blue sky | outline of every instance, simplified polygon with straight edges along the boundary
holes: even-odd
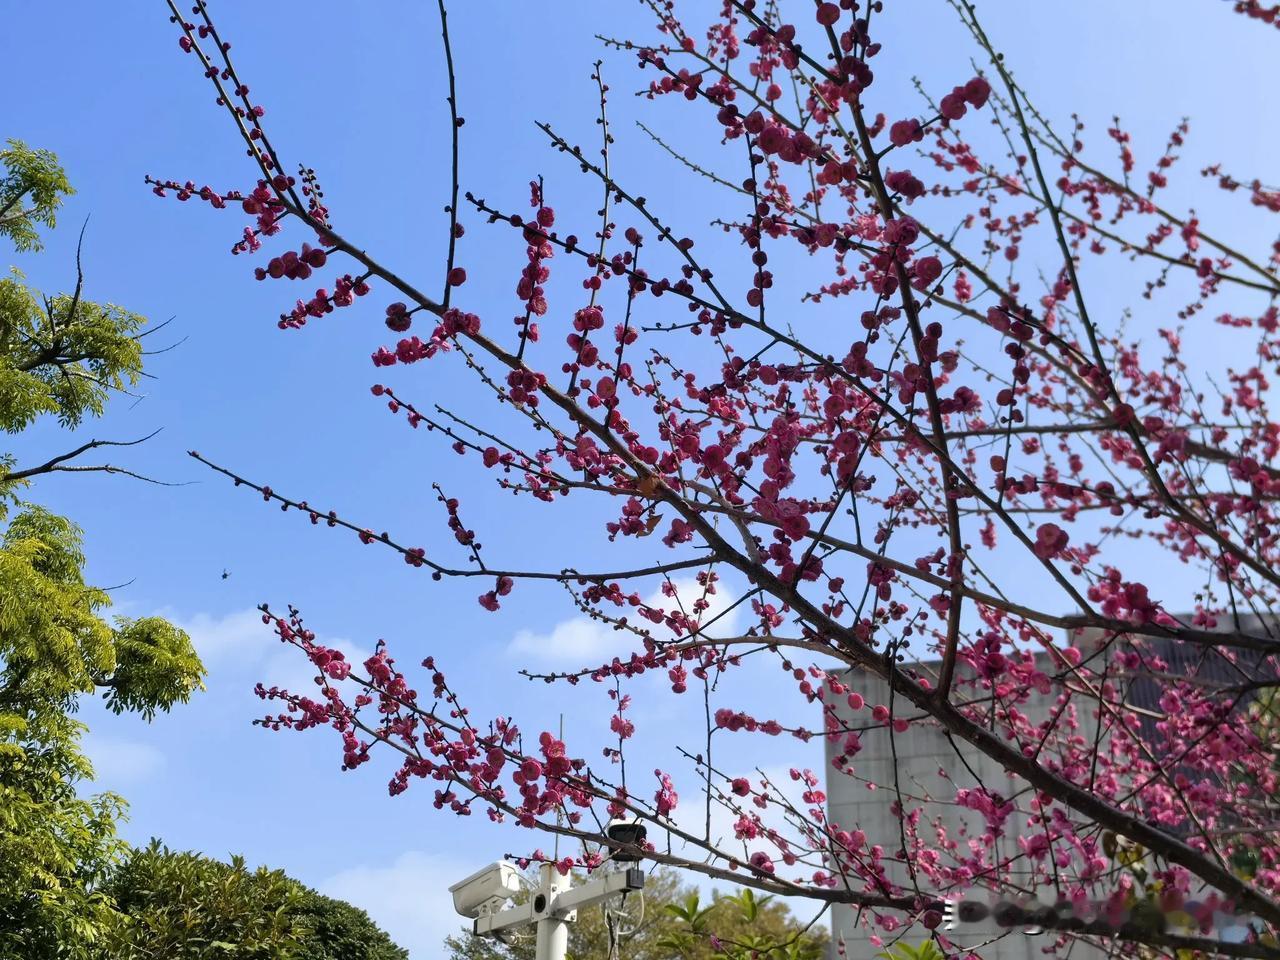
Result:
[[[50,478],[34,496],[85,526],[91,580],[115,585],[119,613],[168,615],[189,629],[211,667],[208,693],[150,726],[85,707],[102,787],[120,790],[133,805],[126,836],[221,855],[239,851],[367,908],[422,960],[438,956],[439,936],[456,927],[443,893],[450,882],[504,853],[530,850],[530,836],[433,811],[427,789],[388,799],[383,768],[342,775],[334,737],[263,733],[248,723],[262,708],[250,692],[254,681],[306,676],[252,613],[256,603],[298,604],[321,636],[366,650],[384,636],[408,663],[434,653],[484,717],[522,703],[528,727],[554,727],[563,712],[568,733],[597,741],[609,715],[603,690],[534,688],[514,675],[527,662],[564,663],[608,647],[555,589],[518,589],[497,617],[479,610],[474,582],[436,584],[398,559],[265,506],[187,459],[191,447],[253,479],[413,542],[438,542],[442,525],[429,482],[460,493],[491,554],[545,565],[608,560],[611,554],[569,538],[563,514],[514,511],[509,498],[475,486],[475,465],[388,415],[367,389],[379,379],[367,357],[385,340],[378,299],[286,334],[274,325],[294,291],[253,281],[249,260],[228,256],[242,217],[154,198],[142,184],[145,173],[229,188],[251,184],[251,169],[192,60],[180,54],[162,2],[5,4],[0,85],[6,92],[2,135],[57,151],[77,188],[44,255],[17,259],[33,283],[51,291],[73,283],[75,230],[88,217],[84,254],[88,294],[172,323],[152,340],[175,348],[153,358],[137,404],[124,398],[84,435],[129,439],[163,427],[161,435],[117,459],[152,476],[186,485],[164,488],[113,478]],[[448,146],[442,67],[433,4],[390,0],[376,4],[219,1],[210,5],[285,154],[318,170],[336,224],[396,269],[434,286],[442,258]],[[594,34],[650,37],[648,14],[633,0],[456,3],[450,14],[465,125],[463,186],[510,210],[527,210],[527,181],[543,173],[562,229],[588,234],[599,193],[547,147],[533,120],[548,120],[574,141],[595,144],[593,61],[604,54],[612,95],[616,175],[691,234],[722,210],[710,194],[649,143],[633,123],[638,118],[698,156],[716,156],[698,112],[681,103],[653,104],[630,95],[649,81],[626,56],[604,52]],[[992,0],[980,5],[989,30],[1043,110],[1061,122],[1075,109],[1089,122],[1096,157],[1112,158],[1102,132],[1117,111],[1134,132],[1140,159],[1153,157],[1181,115],[1194,118],[1182,176],[1186,205],[1211,202],[1194,171],[1225,154],[1251,175],[1277,154],[1275,128],[1252,120],[1275,109],[1261,67],[1275,51],[1271,33],[1206,0]],[[891,120],[915,111],[910,75],[944,91],[969,76],[972,51],[942,0],[888,0],[876,94]],[[516,310],[512,287],[524,253],[518,237],[470,218],[459,259],[472,276],[459,303],[502,325]],[[678,741],[685,710],[653,683],[637,691],[636,722],[658,745]],[[424,364],[400,376],[408,396],[467,403],[470,387],[455,365]],[[817,763],[817,747],[777,742],[754,759],[768,768]],[[25,459],[72,445],[49,423],[10,444]],[[770,693],[764,667],[741,678],[743,703]]]

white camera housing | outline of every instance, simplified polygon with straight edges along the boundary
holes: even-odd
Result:
[[[493,912],[521,890],[521,878],[516,866],[506,861],[498,861],[481,869],[450,887],[456,912],[465,918],[473,919]]]

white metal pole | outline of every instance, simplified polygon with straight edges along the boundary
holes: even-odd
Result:
[[[563,917],[547,915],[537,921],[536,944],[536,960],[565,960],[568,943],[568,923]],[[570,888],[571,876],[561,874],[554,864],[543,863],[540,868],[541,878],[539,893],[535,896],[545,897],[545,903],[553,903],[556,897]]]

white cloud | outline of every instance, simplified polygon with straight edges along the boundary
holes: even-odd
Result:
[[[278,649],[260,663],[255,670],[255,677],[268,687],[274,685],[293,692],[314,695],[316,677],[319,671],[301,651],[291,645],[278,644]],[[317,638],[318,642],[327,647],[341,651],[356,673],[364,674],[362,663],[371,656],[371,652],[360,648],[344,640],[336,639]]]
[[[165,755],[151,744],[133,740],[114,738],[90,734],[83,740],[86,752],[94,768],[96,782],[103,787],[118,788],[147,779],[165,764]]]
[[[626,637],[608,625],[581,615],[574,619],[560,622],[548,633],[538,633],[525,629],[518,631],[508,647],[509,653],[545,660],[584,662],[597,660],[625,647]]]
[[[601,662],[635,648],[639,641],[633,633],[614,629],[611,624],[583,615],[558,623],[548,632],[541,633],[525,629],[518,631],[508,646],[508,653],[514,656],[541,661],[585,665]],[[734,635],[740,608],[725,613],[731,602],[731,593],[726,584],[720,583],[717,593],[707,597],[711,605],[701,616],[703,624],[712,624],[707,632],[710,637]],[[679,602],[658,590],[644,600],[646,605],[666,610],[682,608],[691,612],[693,603],[703,595],[703,590],[693,578],[673,580]],[[639,620],[634,607],[617,608],[619,615],[627,615],[630,622],[640,624],[654,630],[658,638],[671,639],[674,635],[664,627],[654,627],[647,621]]]
[[[206,613],[199,613],[189,618],[169,616],[172,621],[190,635],[192,642],[202,659],[211,666],[230,659],[248,659],[256,661],[279,644],[271,627],[262,623],[260,612],[255,609],[247,609],[216,617]]]
[[[474,863],[469,867],[449,857],[417,851],[402,853],[392,864],[385,866],[363,865],[347,869],[322,882],[318,888],[326,895],[347,901],[364,909],[399,944],[408,950],[412,960],[442,960],[446,955],[442,945],[445,936],[459,932],[466,922],[455,913],[448,887],[474,870]]]
[[[272,626],[262,623],[262,612],[252,608],[215,616],[204,612],[183,618],[166,611],[166,616],[190,635],[193,645],[214,676],[251,672],[255,681],[303,693],[311,690],[316,670],[301,651],[280,641]],[[317,636],[317,643],[342,651],[348,661],[357,666],[370,656],[370,652],[344,639]]]

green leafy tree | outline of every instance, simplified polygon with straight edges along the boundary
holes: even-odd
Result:
[[[29,148],[19,141],[9,139],[7,148],[0,152],[0,236],[7,236],[19,251],[39,250],[41,246],[39,226],[55,226],[57,212],[65,196],[73,192],[65,174],[53,153]]]
[[[826,929],[818,924],[807,926],[797,921],[782,903],[771,897],[758,897],[748,888],[732,896],[717,894],[706,904],[695,889],[680,882],[679,873],[660,867],[646,877],[642,913],[634,894],[618,910],[613,926],[623,938],[621,955],[630,960],[749,960],[817,960],[824,955],[827,941]],[[464,932],[444,940],[451,960],[533,960],[535,955],[533,937],[523,937],[506,944]],[[569,926],[569,960],[610,960],[610,924],[602,909],[579,910],[577,920]]]
[[[172,852],[155,840],[148,847],[137,850],[111,876],[104,889],[122,915],[104,945],[103,960],[375,960],[407,960],[407,955],[362,910],[319,894],[278,871],[262,867],[250,870],[241,856],[226,863],[197,854]]]
[[[85,726],[72,715],[78,695],[102,687],[113,710],[136,710],[148,715],[186,697],[197,682],[201,668],[185,634],[163,620],[119,620],[110,625],[97,614],[106,599],[81,579],[80,531],[66,521],[34,507],[15,517],[0,538],[0,787],[0,945],[21,945],[23,957],[76,955],[68,944],[92,944],[102,923],[109,920],[109,905],[97,891],[103,876],[124,849],[114,830],[123,810],[123,801],[109,793],[85,800],[76,787],[91,780],[92,771],[79,742]]]
[[[282,872],[261,867],[251,871],[240,856],[228,864],[193,853],[174,853],[154,840],[150,846],[136,851],[111,875],[104,890],[123,917],[109,932],[103,955],[140,960],[153,956],[157,960],[286,960],[302,956],[299,925],[290,914],[302,904],[301,889]]]
[[[78,747],[79,725],[64,714],[43,709],[25,717],[7,704],[0,707],[0,956],[32,958],[84,958],[103,930],[113,922],[115,914],[109,899],[99,891],[100,884],[126,847],[116,836],[116,824],[122,814],[123,801],[109,793],[85,800],[77,795],[75,785],[91,776],[91,768]]]
[[[186,633],[162,618],[106,618],[110,596],[85,581],[81,530],[73,523],[24,499],[35,478],[57,472],[135,473],[116,465],[82,462],[83,455],[122,443],[93,439],[43,463],[24,465],[0,450],[0,957],[27,960],[259,960],[406,960],[407,956],[361,910],[312,891],[277,870],[249,870],[240,857],[227,864],[192,853],[174,853],[157,843],[133,852],[116,834],[126,803],[111,793],[84,798],[80,791],[94,776],[80,743],[85,727],[74,715],[81,697],[100,693],[109,709],[151,717],[187,700],[202,684],[204,669]],[[47,417],[70,429],[102,414],[112,394],[128,390],[142,376],[144,318],[115,305],[86,299],[80,273],[73,292],[49,297],[30,287],[16,270],[0,281],[0,431],[13,435]],[[0,233],[22,252],[41,249],[40,227],[51,227],[70,186],[54,155],[11,140],[0,154]]]
[[[302,955],[310,960],[408,960],[408,952],[395,944],[385,932],[374,923],[364,911],[345,902],[327,897],[304,887],[301,904],[295,912],[306,932],[301,935]]]
[[[711,904],[703,906],[696,891],[688,894],[683,902],[666,904],[663,911],[675,922],[675,928],[659,939],[659,947],[668,949],[670,957],[725,958],[733,960],[819,960],[825,953],[826,932],[807,928],[795,922],[785,907],[772,896],[758,896],[749,888],[742,888],[732,895],[713,895]]]
[[[85,799],[77,790],[93,778],[80,741],[85,727],[74,716],[80,697],[100,692],[111,710],[151,716],[189,698],[200,686],[204,670],[185,632],[160,618],[106,618],[109,594],[85,582],[81,531],[75,524],[23,499],[35,477],[56,472],[130,472],[111,465],[81,462],[82,455],[114,443],[95,439],[39,464],[20,466],[12,455],[0,451],[0,956],[34,960],[88,957],[117,918],[102,883],[127,849],[115,833],[125,805],[110,793]],[[141,317],[113,305],[88,301],[79,278],[73,293],[49,297],[34,291],[16,272],[0,281],[0,430],[13,435],[47,416],[68,428],[101,414],[110,395],[136,382],[142,372]],[[21,250],[39,250],[41,226],[51,226],[70,185],[53,155],[13,141],[0,154],[0,233]]]

